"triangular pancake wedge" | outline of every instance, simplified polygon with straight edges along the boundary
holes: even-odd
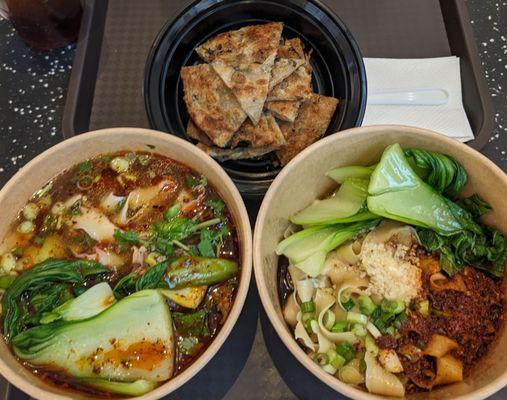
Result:
[[[335,98],[312,94],[307,101],[302,104],[297,119],[292,123],[284,122],[279,125],[285,137],[287,144],[277,151],[277,155],[282,164],[285,165],[301,151],[322,137],[325,133],[337,108],[338,102]]]
[[[269,89],[270,91],[277,85],[287,78],[295,71],[304,64],[307,62],[303,59],[293,59],[283,58],[281,59],[276,59],[273,66],[271,73],[271,77],[269,85]]]
[[[285,138],[276,121],[271,114],[267,113],[262,115],[258,124],[254,126],[251,121],[247,120],[235,134],[231,141],[231,147],[233,148],[243,146],[247,146],[252,148],[269,147],[274,150],[285,144]]]
[[[269,90],[269,82],[271,78],[271,72],[277,53],[284,24],[278,23],[269,23],[260,25],[247,26],[236,31],[226,32],[216,36],[197,48],[196,52],[207,62],[211,64],[213,68],[231,90],[245,112],[254,124],[258,123],[261,116],[263,107]]]
[[[253,64],[245,68],[239,70],[218,60],[211,63],[211,65],[215,71],[222,79],[227,87],[232,91],[239,103],[254,125],[258,123],[261,117],[264,104],[268,95],[271,72],[273,61],[269,60],[264,64]]]
[[[282,121],[290,122],[294,122],[298,114],[301,105],[301,101],[266,101],[265,106],[266,110],[270,111],[275,117]]]
[[[205,133],[216,146],[223,147],[229,143],[233,135],[243,123],[247,117],[235,97],[216,73],[208,64],[201,64],[195,66],[183,67],[181,71],[181,78],[183,83],[184,95],[184,100],[191,118],[197,127]]]
[[[289,76],[270,91],[267,97],[267,101],[296,101],[308,99],[312,92],[312,79],[311,68],[309,64],[305,64],[297,69],[294,73]]]

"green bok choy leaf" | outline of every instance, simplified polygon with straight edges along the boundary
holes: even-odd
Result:
[[[113,292],[108,283],[102,282],[92,287],[79,296],[64,303],[48,313],[44,314],[40,321],[41,324],[47,324],[61,319],[65,321],[69,321],[86,319],[98,314],[116,302]]]
[[[291,263],[303,271],[309,276],[314,277],[318,275],[322,269],[328,253],[349,239],[363,231],[372,229],[381,221],[377,218],[376,220],[362,221],[347,225],[341,224],[319,227],[309,228],[296,233],[278,244],[276,251],[278,255],[284,254]]]
[[[353,222],[377,218],[365,209],[365,203],[367,196],[368,180],[355,178],[347,178],[332,197],[322,200],[318,200],[306,208],[291,217],[291,222],[300,225],[308,226],[315,225],[331,224]]]
[[[340,184],[344,183],[346,179],[355,178],[370,180],[369,179],[376,165],[368,167],[360,166],[347,166],[335,168],[327,172],[326,175],[327,176],[335,181]]]
[[[6,291],[3,297],[4,322],[4,335],[8,341],[25,327],[38,324],[40,318],[44,312],[50,311],[73,296],[69,290],[69,284],[82,285],[88,277],[109,272],[106,268],[98,263],[87,260],[69,260],[49,259],[36,265],[15,279]]]
[[[428,184],[423,181],[414,171],[408,162],[399,144],[395,144],[386,148],[379,163],[372,174],[368,189],[369,194],[367,201],[369,211],[375,214],[417,226],[431,229],[444,236],[452,235],[460,231],[463,227],[455,217],[449,206],[449,201]]]
[[[372,213],[417,226],[420,241],[428,251],[439,251],[441,267],[450,275],[458,273],[464,266],[469,265],[485,270],[496,276],[502,276],[506,257],[505,237],[499,232],[474,220],[491,209],[488,204],[475,195],[455,203],[443,195],[455,196],[467,182],[467,175],[462,166],[450,157],[438,153],[417,149],[408,149],[405,154],[398,143],[386,148],[379,163],[372,175],[368,189],[369,193],[367,200],[368,208]],[[422,180],[410,165],[405,155],[413,157],[418,168],[428,170],[427,183]]]
[[[419,171],[424,170],[426,176],[422,176],[425,182],[432,187],[438,192],[449,198],[454,198],[461,190],[465,185],[468,179],[466,171],[459,163],[449,156],[436,152],[420,149],[408,149],[404,152],[406,157],[414,162]]]
[[[12,344],[14,352],[17,356],[33,365],[51,366],[75,378],[87,380],[97,388],[100,383],[105,389],[104,382],[92,380],[101,379],[113,381],[107,390],[114,390],[114,382],[132,383],[139,380],[154,382],[165,381],[172,376],[174,364],[174,342],[171,315],[164,297],[156,290],[144,290],[124,298],[95,316],[84,320],[66,322],[58,321],[45,325],[40,325],[27,330],[13,337]],[[119,385],[118,390],[124,391],[127,385]],[[130,388],[135,391],[136,387],[145,385],[140,383]]]

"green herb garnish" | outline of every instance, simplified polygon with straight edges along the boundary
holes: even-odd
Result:
[[[115,229],[114,233],[114,237],[116,240],[122,251],[128,248],[129,246],[134,245],[138,245],[140,244],[140,240],[139,233],[135,231],[122,231],[118,229]]]
[[[77,165],[76,167],[78,172],[82,174],[89,173],[92,169],[93,165],[91,161],[89,159],[78,164]]]

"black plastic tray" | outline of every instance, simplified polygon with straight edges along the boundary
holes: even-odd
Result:
[[[149,127],[143,101],[144,66],[153,41],[167,20],[176,16],[189,0],[116,0],[102,1],[92,0],[93,9],[91,25],[81,38],[78,46],[68,91],[63,123],[63,132],[67,137],[93,129],[115,126],[130,126]],[[343,20],[358,42],[361,52],[366,57],[419,58],[455,55],[461,58],[462,89],[464,106],[476,138],[467,144],[479,150],[487,143],[494,127],[494,112],[464,0],[324,0],[323,2]]]
[[[85,0],[86,7],[69,86],[63,120],[63,137],[69,137],[89,130],[115,126],[149,126],[145,111],[142,92],[145,62],[153,40],[168,18],[176,15],[186,0]],[[486,144],[492,132],[494,113],[488,92],[464,1],[458,0],[323,0],[326,4],[336,12],[354,34],[364,56],[410,58],[456,55],[461,58],[463,96],[465,108],[476,137],[469,145],[479,150]],[[345,399],[320,382],[295,360],[279,339],[262,309],[253,279],[243,313],[230,337],[210,364],[188,384],[168,397],[171,399],[268,399]],[[28,396],[0,380],[0,396],[7,400],[28,400]],[[245,198],[251,221],[255,221],[260,199]],[[498,400],[507,398],[507,389],[490,398]]]

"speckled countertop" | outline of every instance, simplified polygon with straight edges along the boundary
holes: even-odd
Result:
[[[14,32],[8,22],[0,18],[0,187],[22,166],[32,158],[61,140],[61,121],[74,50],[72,46],[50,52],[39,52],[27,48]],[[489,142],[482,152],[507,172],[507,77],[507,2],[498,0],[466,0],[469,10],[487,81],[495,108],[495,129]],[[319,383],[301,367],[296,369],[289,365],[279,365],[288,355],[264,317],[261,313],[261,322],[257,327],[256,341],[265,341],[271,349],[269,353],[265,350],[251,356],[225,397],[229,399],[291,399],[296,394],[301,398],[314,397],[315,392],[308,392],[308,387]],[[318,390],[319,398],[342,398],[324,387]],[[259,307],[257,296],[251,293],[248,307]],[[491,398],[499,400],[507,397],[505,390]],[[262,376],[262,381],[251,382],[249,376]],[[18,393],[12,399],[22,399],[22,395]],[[264,337],[259,333],[263,325]],[[254,344],[255,348],[266,348]]]

